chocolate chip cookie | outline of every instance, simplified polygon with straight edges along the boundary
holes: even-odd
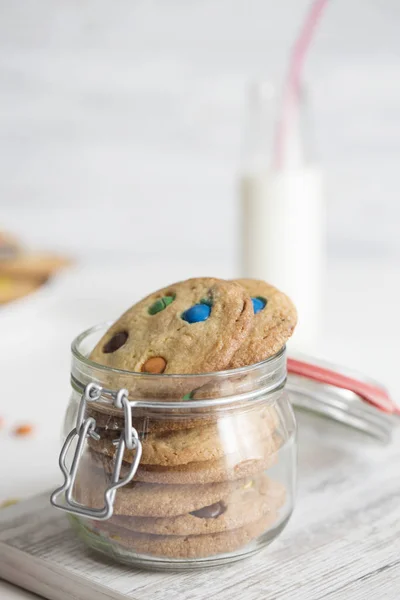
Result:
[[[252,326],[245,340],[234,354],[228,368],[236,368],[261,362],[277,353],[285,344],[292,334],[297,322],[297,311],[291,300],[276,288],[266,282],[252,279],[240,279],[234,280],[248,292],[252,299],[254,310],[254,317]]]
[[[122,370],[154,374],[191,374],[212,372],[226,368],[235,353],[244,341],[252,325],[254,313],[250,296],[243,287],[233,282],[227,282],[212,278],[197,278],[173,284],[149,295],[131,308],[114,323],[93,350],[90,356],[91,360],[104,365]]]

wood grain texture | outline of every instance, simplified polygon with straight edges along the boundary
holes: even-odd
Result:
[[[399,475],[400,437],[398,432],[391,447],[382,447],[362,435],[336,423],[305,414],[299,414],[299,483],[297,507],[288,527],[279,539],[259,555],[243,563],[208,572],[166,576],[167,589],[149,581],[140,590],[141,599],[163,600],[167,598],[183,600],[204,600],[211,597],[215,600],[347,600],[397,599],[400,595],[400,479]]]
[[[288,527],[277,541],[253,558],[225,567],[195,572],[169,573],[149,572],[122,566],[89,554],[78,540],[64,517],[49,508],[47,498],[34,500],[29,508],[33,514],[25,516],[29,527],[16,514],[8,525],[8,531],[0,530],[0,540],[7,540],[12,547],[29,553],[47,564],[55,574],[58,570],[70,578],[75,576],[87,578],[102,590],[102,597],[137,600],[308,600],[397,600],[400,596],[400,480],[399,475],[400,453],[400,431],[396,431],[392,445],[384,447],[358,433],[336,423],[303,413],[299,415],[299,486],[297,507]],[[93,589],[75,596],[86,600],[96,593]],[[8,560],[4,553],[0,558],[0,573],[2,560]]]

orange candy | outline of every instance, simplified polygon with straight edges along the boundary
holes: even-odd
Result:
[[[13,434],[19,437],[23,437],[28,436],[32,434],[34,429],[33,425],[27,424],[23,424],[19,426],[17,426],[14,430]]]
[[[167,365],[167,363],[165,359],[161,357],[151,357],[143,364],[142,368],[142,372],[150,373],[155,374],[159,374],[164,372]]]

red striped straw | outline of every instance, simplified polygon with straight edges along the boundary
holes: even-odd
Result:
[[[284,164],[285,145],[290,122],[295,111],[298,107],[300,99],[300,84],[302,71],[307,51],[311,44],[316,27],[329,0],[315,0],[312,4],[302,27],[293,47],[289,64],[289,69],[284,84],[284,88],[281,114],[278,120],[275,138],[273,158],[273,166],[279,170],[283,168]]]

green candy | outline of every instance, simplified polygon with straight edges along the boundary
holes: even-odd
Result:
[[[192,392],[185,394],[182,399],[183,400],[188,400],[192,399],[192,396],[193,392]]]
[[[210,298],[204,298],[200,300],[200,303],[212,307],[212,299]]]
[[[166,307],[172,303],[174,301],[175,297],[173,296],[166,296],[162,299]]]
[[[148,313],[151,315],[155,315],[163,310],[174,301],[175,298],[172,296],[165,296],[160,299],[156,300],[148,309]]]
[[[160,300],[156,300],[148,309],[148,313],[151,315],[154,315],[163,310],[164,310],[165,306],[165,305],[162,299],[158,299]]]

